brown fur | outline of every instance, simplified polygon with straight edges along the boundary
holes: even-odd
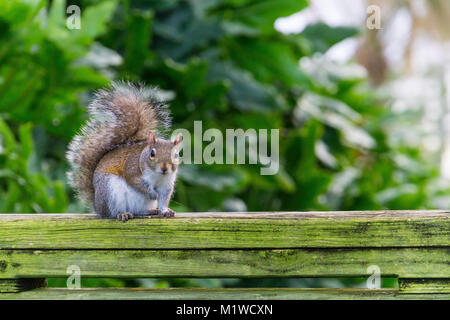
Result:
[[[141,153],[147,145],[149,146],[149,151],[154,149],[156,154],[154,158],[148,156],[145,160],[148,166],[155,172],[158,165],[161,168],[166,167],[167,170],[170,166],[172,171],[176,171],[178,166],[173,160],[171,156],[172,152],[177,144],[173,142],[159,138],[153,143],[149,145],[142,142],[130,145],[119,147],[107,153],[100,161],[97,166],[95,171],[107,174],[113,174],[121,177],[125,179],[129,185],[143,192],[147,191],[143,188],[141,179],[142,175],[140,160]]]
[[[130,145],[117,148],[106,154],[97,165],[96,171],[108,174],[113,174],[124,178],[128,184],[145,193],[147,191],[142,187],[140,178],[142,174],[139,165],[139,160],[142,150],[146,147],[146,143],[140,143],[138,144]]]

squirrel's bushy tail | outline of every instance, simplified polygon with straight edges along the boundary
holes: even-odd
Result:
[[[74,187],[80,199],[92,202],[94,193],[93,182],[93,175],[97,165],[105,154],[121,144],[131,144],[146,140],[150,130],[157,130],[164,131],[170,127],[170,117],[166,105],[157,95],[157,88],[148,88],[142,85],[134,85],[124,82],[116,82],[108,89],[100,90],[95,94],[95,98],[89,106],[88,111],[91,118],[81,130],[80,134],[76,135],[70,144],[67,154],[67,158],[72,167],[68,175],[70,185]]]

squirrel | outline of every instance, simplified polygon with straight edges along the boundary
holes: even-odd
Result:
[[[174,190],[178,167],[179,152],[182,139],[181,133],[173,140],[164,139],[161,135],[170,128],[171,120],[168,108],[164,101],[158,98],[157,89],[123,82],[115,82],[110,88],[99,90],[88,108],[88,112],[91,118],[69,145],[67,157],[72,169],[68,173],[69,184],[75,189],[79,198],[90,202],[97,215],[103,218],[115,218],[123,222],[138,216],[157,215],[161,217],[173,217],[175,213],[168,205]]]

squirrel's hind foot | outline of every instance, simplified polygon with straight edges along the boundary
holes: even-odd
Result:
[[[170,218],[175,216],[175,212],[172,209],[168,208],[167,209],[167,210],[163,212],[160,212],[159,215],[160,217],[165,218]]]
[[[117,216],[117,220],[121,221],[126,222],[126,221],[134,218],[134,215],[131,213],[123,212],[125,213],[119,213]]]

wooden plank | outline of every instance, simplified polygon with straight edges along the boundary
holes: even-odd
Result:
[[[368,248],[366,249],[302,249],[218,250],[0,250],[0,260],[4,266],[0,273],[0,278],[23,277],[67,277],[66,268],[72,265],[80,266],[82,277],[227,277],[368,277],[367,268],[372,265],[379,266],[382,277],[425,278],[450,278],[450,248]]]
[[[0,293],[12,293],[19,292],[27,290],[29,290],[46,286],[46,280],[42,278],[38,278],[34,279],[33,278],[29,278],[27,279],[0,279]]]
[[[47,288],[29,291],[16,294],[0,294],[0,299],[36,299],[59,300],[100,299],[112,299],[119,300],[129,299],[136,300],[140,299],[169,300],[207,300],[211,299],[226,300],[297,300],[304,299],[359,300],[375,299],[386,300],[421,300],[428,299],[437,300],[439,299],[446,300],[450,299],[450,294],[401,294],[395,289],[307,289],[299,288],[249,289],[190,289],[184,288],[156,289],[103,288],[95,289],[69,289]]]
[[[450,210],[378,210],[376,211],[307,211],[303,212],[295,211],[269,212],[182,212],[178,212],[173,219],[186,218],[223,218],[268,219],[331,219],[364,218],[378,219],[391,218],[409,219],[414,218],[430,219],[431,218],[449,218]],[[50,217],[58,219],[72,219],[77,218],[92,219],[96,219],[96,214],[83,214],[71,213],[57,214],[38,213],[34,214],[0,214],[0,218],[5,220],[28,219],[45,219]],[[154,215],[152,218],[158,219]]]
[[[137,219],[124,223],[114,220],[96,219],[93,215],[73,214],[8,214],[0,215],[0,249],[183,249],[198,249],[205,248],[218,249],[241,248],[327,248],[350,247],[435,247],[450,246],[450,215],[448,211],[378,211],[374,212],[319,212],[253,213],[211,213],[179,214],[174,219]]]
[[[449,278],[435,279],[430,279],[426,278],[422,279],[399,279],[399,288],[402,293],[445,293],[450,294],[450,276]]]

